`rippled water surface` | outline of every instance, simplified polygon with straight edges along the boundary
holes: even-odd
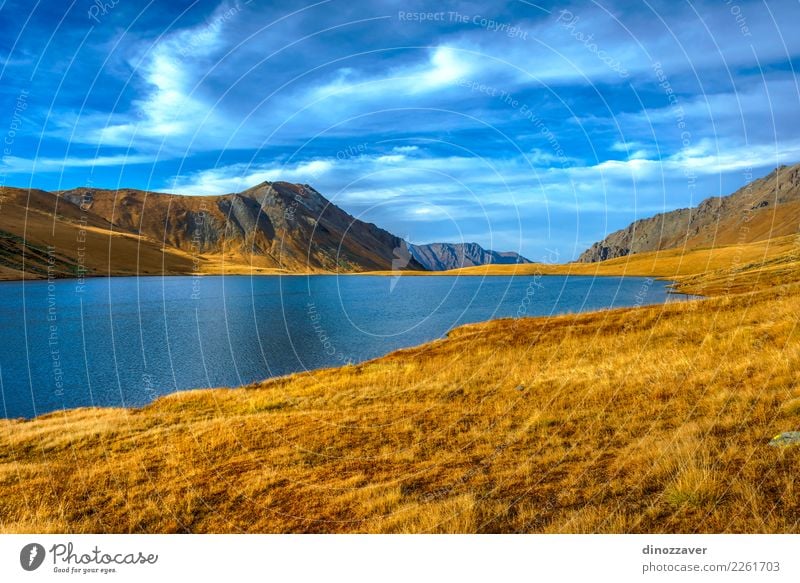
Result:
[[[198,387],[234,386],[277,375],[371,359],[397,349],[440,338],[456,325],[495,318],[540,315],[665,302],[669,299],[665,282],[633,278],[567,276],[529,277],[465,277],[293,276],[287,277],[212,276],[206,277],[157,277],[90,279],[81,284],[72,280],[0,283],[0,387],[4,417],[29,417],[63,408],[86,406],[139,406],[162,394]]]

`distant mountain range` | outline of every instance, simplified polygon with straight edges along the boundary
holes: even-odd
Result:
[[[753,242],[797,233],[800,226],[800,163],[792,166],[781,166],[765,177],[753,181],[729,196],[708,198],[694,208],[684,208],[636,221],[627,227],[611,234],[585,251],[579,258],[578,262],[596,262],[637,253],[682,247],[691,248],[710,247]]]
[[[528,262],[516,254],[488,252],[476,244],[440,244],[411,247],[402,239],[374,225],[353,218],[310,186],[283,182],[266,182],[238,193],[216,196],[185,196],[126,189],[111,190],[84,188],[52,192],[33,189],[3,188],[0,192],[0,279],[10,279],[104,275],[281,272],[358,272],[378,270],[437,270],[488,263]]]
[[[290,273],[419,270],[438,271],[489,264],[531,263],[517,253],[488,251],[475,243],[413,245],[373,224],[360,221],[333,204],[309,185],[280,182],[265,182],[242,192],[217,196],[185,196],[126,189],[110,190],[83,188],[53,192],[32,189],[0,188],[0,279],[13,279],[94,275],[147,275],[164,274],[280,272]],[[689,249],[747,243],[797,233],[800,222],[800,164],[781,167],[728,196],[708,198],[695,208],[676,210],[637,221],[594,244],[578,258],[578,262],[595,262],[643,252],[685,247]]]
[[[490,264],[511,264],[532,263],[529,260],[514,252],[498,252],[485,249],[476,243],[435,243],[424,245],[409,245],[409,250],[412,257],[428,271],[439,271]]]

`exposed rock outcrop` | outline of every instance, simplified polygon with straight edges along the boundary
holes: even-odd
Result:
[[[781,166],[767,176],[753,181],[729,196],[708,198],[694,208],[676,210],[636,221],[627,227],[611,234],[601,241],[594,244],[579,257],[578,262],[596,262],[637,253],[685,246],[691,248],[751,242],[796,233],[800,224],[800,164],[792,166]]]
[[[506,264],[531,263],[529,260],[514,252],[497,252],[485,249],[476,243],[461,243],[457,244],[445,243],[435,243],[424,245],[409,245],[410,253],[426,270],[439,271],[489,264]]]

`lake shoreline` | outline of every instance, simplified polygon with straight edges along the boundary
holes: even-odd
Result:
[[[231,273],[189,273],[86,275],[82,278],[64,276],[52,277],[53,281],[74,281],[131,278],[140,279],[190,277],[204,278],[209,277],[310,277],[327,276],[418,277],[548,277],[554,276],[573,277],[600,277],[651,278],[658,281],[670,282],[669,293],[676,295],[687,295],[705,297],[704,295],[678,289],[680,282],[673,277],[662,275],[624,274],[606,273],[575,273],[568,271],[549,271],[545,273],[517,273],[513,274],[497,273],[464,273],[460,269],[447,271],[411,271],[395,272],[381,271],[359,272],[293,272],[289,273],[277,272]],[[0,285],[8,283],[28,282],[32,283],[49,281],[48,277],[30,278],[4,278],[0,275]],[[574,264],[554,264],[549,266],[568,266]]]
[[[385,359],[395,359],[409,352],[423,352],[437,344],[463,333],[466,329],[492,325],[503,326],[507,324],[512,331],[521,325],[535,325],[536,320],[544,322],[557,318],[606,315],[613,318],[625,312],[638,310],[642,311],[658,307],[665,307],[671,304],[691,302],[710,298],[690,294],[680,294],[688,297],[678,302],[647,303],[574,312],[569,311],[547,315],[525,315],[514,317],[502,316],[474,322],[463,323],[446,331],[442,337],[407,346],[400,347],[383,354],[362,361],[314,368],[263,378],[236,386],[228,386],[224,385],[178,389],[164,393],[141,405],[127,406],[105,405],[88,405],[55,409],[30,417],[23,416],[7,417],[0,416],[0,421],[29,422],[77,411],[108,411],[139,412],[165,399],[173,398],[177,395],[218,391],[233,391],[250,389],[266,383],[283,383],[299,377],[321,373],[333,373],[353,367],[366,366]],[[562,276],[547,273],[546,277],[591,277],[586,275]],[[653,279],[640,276],[629,276],[630,279]],[[114,276],[109,279],[136,276]],[[292,274],[293,278],[301,274]],[[618,276],[599,276],[603,277],[620,277]],[[498,275],[486,277],[503,277]]]

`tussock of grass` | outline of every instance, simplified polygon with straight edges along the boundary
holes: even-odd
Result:
[[[0,531],[11,532],[799,532],[800,494],[794,483],[800,467],[800,447],[769,448],[769,438],[783,431],[800,429],[800,282],[688,303],[543,318],[495,321],[458,328],[446,339],[354,366],[295,375],[236,390],[204,390],[173,394],[139,410],[82,409],[48,415],[32,421],[0,421]],[[752,274],[760,265],[727,276],[765,282]]]

